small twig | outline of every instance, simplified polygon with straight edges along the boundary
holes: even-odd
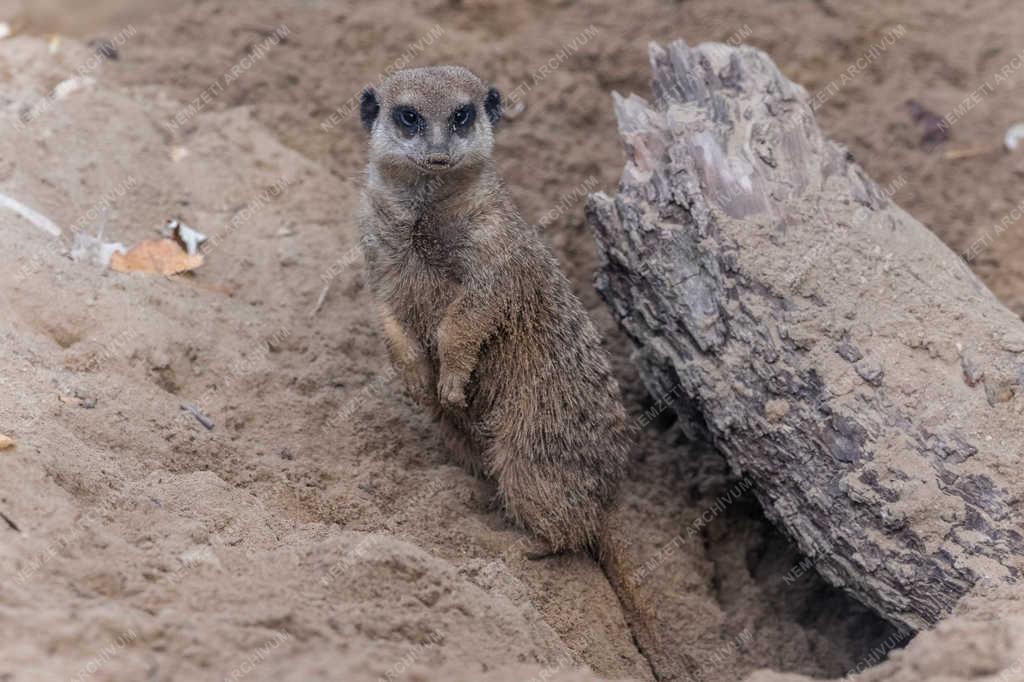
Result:
[[[278,29],[252,24],[245,24],[238,26],[241,30],[259,35],[262,37],[267,38],[271,37]],[[287,38],[282,38],[281,41],[283,43],[287,42]]]
[[[212,430],[215,425],[213,421],[199,410],[197,407],[186,404],[181,406],[181,409],[186,411],[193,415],[197,420],[203,426],[208,430]]]
[[[969,158],[998,151],[1002,148],[1000,145],[988,145],[986,146],[948,150],[943,154],[943,158],[950,160],[956,160],[964,158]]]
[[[0,518],[2,518],[12,530],[21,533],[20,529],[16,523],[4,512],[0,511]]]
[[[18,214],[39,228],[53,236],[58,237],[62,234],[61,228],[48,218],[37,211],[23,204],[17,200],[4,194],[0,193],[0,205]]]
[[[324,304],[325,301],[331,286],[331,282],[329,280],[321,292],[316,303],[316,304],[309,314],[310,318],[316,316]]]

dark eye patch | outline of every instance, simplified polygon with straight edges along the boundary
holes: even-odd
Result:
[[[452,130],[462,135],[466,134],[475,121],[476,115],[476,107],[472,103],[461,106],[454,111],[449,118],[449,123]]]
[[[393,108],[392,117],[396,125],[408,136],[414,136],[425,128],[425,121],[415,108],[407,106],[401,106]]]

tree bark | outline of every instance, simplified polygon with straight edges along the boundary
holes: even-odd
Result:
[[[616,197],[596,193],[588,200],[588,221],[596,235],[602,258],[597,287],[636,346],[636,357],[651,395],[668,397],[679,414],[699,425],[738,473],[749,478],[768,516],[794,538],[822,575],[898,625],[915,630],[928,627],[981,587],[1013,585],[1024,567],[1021,455],[1024,451],[1024,327],[929,230],[891,202],[844,148],[826,139],[816,125],[806,90],[783,77],[768,56],[754,48],[677,42],[667,48],[651,45],[654,102],[615,95],[615,108],[628,159]]]

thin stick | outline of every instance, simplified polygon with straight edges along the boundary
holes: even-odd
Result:
[[[316,304],[309,314],[310,318],[316,316],[324,304],[325,301],[331,286],[331,282],[329,280],[321,292],[316,303]]]
[[[0,511],[0,516],[8,525],[11,529],[15,531],[21,533],[20,529],[16,523],[8,516],[4,512]]]
[[[213,421],[199,410],[197,407],[186,404],[180,407],[194,416],[200,424],[208,430],[212,430],[215,425]]]
[[[53,236],[58,237],[62,234],[61,228],[48,218],[35,210],[8,196],[0,193],[0,205],[18,214],[39,228]]]
[[[997,151],[1002,148],[1000,145],[977,147],[955,150],[948,150],[943,154],[943,158],[950,160],[955,160],[963,158],[969,158]]]

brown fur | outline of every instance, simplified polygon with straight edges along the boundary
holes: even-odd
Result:
[[[537,231],[523,221],[500,180],[491,159],[493,121],[484,112],[489,90],[479,78],[459,66],[399,71],[368,96],[380,111],[366,121],[371,131],[370,160],[360,219],[369,283],[380,305],[389,349],[411,390],[438,413],[453,453],[467,468],[496,480],[500,501],[512,520],[534,531],[556,551],[594,547],[606,512],[615,495],[625,465],[626,417],[599,335]],[[420,134],[408,134],[392,119],[395,106],[413,106],[424,119]],[[472,128],[456,135],[450,119],[453,110],[473,102],[478,114]],[[422,167],[427,158],[447,156],[451,164],[440,170]]]

